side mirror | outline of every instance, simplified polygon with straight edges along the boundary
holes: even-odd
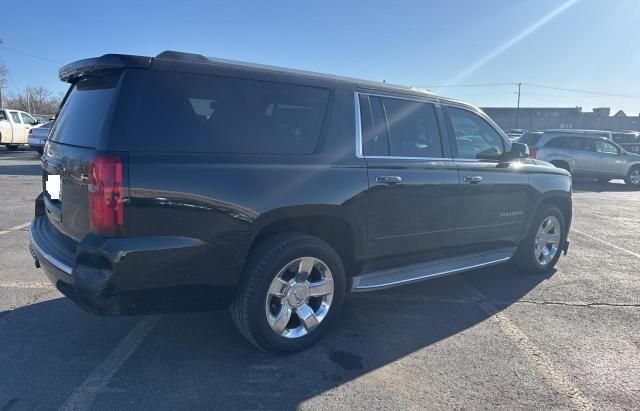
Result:
[[[512,143],[510,154],[511,152],[511,158],[515,159],[518,158],[529,158],[529,149],[527,145],[522,143],[514,142],[515,143]]]

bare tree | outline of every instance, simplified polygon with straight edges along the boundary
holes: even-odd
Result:
[[[10,93],[6,99],[7,105],[14,109],[19,110],[26,111],[33,114],[42,114],[51,115],[55,113],[62,99],[59,95],[55,96],[47,88],[40,86],[29,86],[21,93]]]
[[[4,104],[3,97],[3,89],[7,86],[8,82],[8,70],[5,66],[1,65],[0,66],[0,108],[3,108],[3,102]]]

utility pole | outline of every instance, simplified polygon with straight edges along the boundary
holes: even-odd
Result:
[[[520,105],[521,87],[522,83],[517,83],[518,87],[517,100],[517,105],[516,118],[515,127],[517,130],[518,126],[519,116]]]
[[[2,82],[0,78],[0,109],[3,109],[3,105],[2,90]],[[0,45],[3,44],[3,40],[4,39],[0,38]]]

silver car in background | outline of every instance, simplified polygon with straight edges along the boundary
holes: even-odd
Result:
[[[28,136],[28,143],[30,147],[36,149],[41,156],[43,153],[44,145],[48,137],[49,132],[53,124],[54,120],[50,120],[40,126],[36,127],[30,129]]]
[[[630,153],[609,139],[596,133],[575,132],[567,131],[559,133],[555,131],[549,134],[545,131],[538,139],[534,148],[535,158],[551,163],[557,167],[565,169],[575,176],[593,177],[603,182],[618,178],[624,179],[626,184],[640,187],[640,155]]]

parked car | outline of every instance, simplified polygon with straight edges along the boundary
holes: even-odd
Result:
[[[630,153],[609,139],[592,134],[566,133],[555,134],[549,137],[545,135],[538,141],[537,158],[549,162],[557,167],[570,171],[575,176],[593,177],[603,182],[618,178],[624,179],[626,184],[640,186],[640,155]]]
[[[32,116],[41,124],[43,124],[54,119],[54,116],[50,115],[36,114]]]
[[[552,139],[558,136],[564,136],[569,135],[578,137],[582,136],[603,137],[608,139],[612,139],[612,134],[610,131],[596,130],[564,129],[551,129],[526,133],[517,141],[528,145],[529,149],[530,158],[538,158],[537,153],[538,149],[543,146]]]
[[[531,158],[536,158],[537,143],[544,133],[541,131],[537,131],[535,132],[525,132],[517,141],[522,144],[527,144],[529,150],[529,154]]]
[[[275,67],[207,58],[187,53],[164,52],[155,57],[110,55],[74,62],[60,69],[60,78],[72,84],[53,127],[42,158],[44,190],[36,200],[36,215],[30,227],[32,255],[56,287],[88,312],[110,315],[192,310],[230,307],[234,322],[246,338],[260,348],[276,352],[298,351],[317,341],[337,319],[346,293],[378,290],[515,260],[524,273],[547,273],[567,249],[572,212],[570,173],[544,162],[527,158],[525,145],[510,142],[495,123],[477,107],[412,88]]]
[[[636,154],[640,154],[640,134],[636,132],[615,132],[611,134],[614,142],[615,142],[627,151]]]
[[[17,149],[19,145],[27,144],[28,133],[31,128],[37,126],[38,122],[37,120],[27,113],[19,110],[4,109],[0,111],[0,143],[6,146],[8,150],[13,150]]]
[[[44,146],[50,130],[53,124],[53,119],[45,123],[40,125],[36,127],[32,127],[29,131],[28,136],[28,143],[30,147],[36,149],[39,154],[42,155]]]

